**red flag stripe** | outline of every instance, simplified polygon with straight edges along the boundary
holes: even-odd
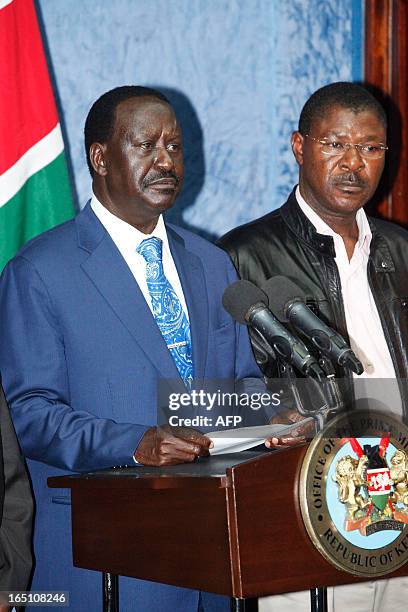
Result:
[[[379,453],[381,457],[384,457],[386,453],[387,449],[389,445],[390,440],[390,436],[388,435],[386,436],[381,438],[379,446]]]
[[[58,118],[44,53],[33,0],[15,0],[0,10],[0,81],[0,152],[0,175],[10,168],[23,154],[52,130],[58,122]]]
[[[343,438],[341,441],[342,446],[344,443],[349,442],[353,450],[357,455],[360,458],[363,454],[363,450],[360,444],[356,438]]]

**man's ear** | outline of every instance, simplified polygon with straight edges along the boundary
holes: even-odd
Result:
[[[92,143],[89,150],[89,155],[91,163],[95,173],[101,176],[106,176],[107,172],[106,157],[106,144],[96,143]]]
[[[304,138],[299,131],[295,131],[292,135],[291,140],[291,144],[293,153],[300,167],[303,163],[303,150]]]

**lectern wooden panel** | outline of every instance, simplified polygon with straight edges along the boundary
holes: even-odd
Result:
[[[166,468],[146,468],[142,467],[108,470],[84,475],[49,478],[49,487],[70,487],[72,498],[73,558],[75,566],[213,592],[240,598],[248,598],[331,585],[363,581],[335,568],[318,553],[308,538],[300,515],[297,484],[301,465],[307,446],[287,450],[264,453],[241,453],[203,459],[193,464]],[[404,567],[390,575],[407,575],[408,571]]]

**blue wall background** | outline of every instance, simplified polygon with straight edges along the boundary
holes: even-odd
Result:
[[[259,216],[283,203],[296,180],[297,170],[288,142],[304,102],[315,89],[335,80],[360,80],[362,76],[362,0],[37,0],[57,89],[79,205],[83,205],[90,195],[91,184],[84,157],[82,129],[90,105],[104,91],[121,84],[138,84],[156,86],[169,95],[178,111],[184,131],[187,178],[182,196],[171,219],[212,237],[218,236],[235,226]]]

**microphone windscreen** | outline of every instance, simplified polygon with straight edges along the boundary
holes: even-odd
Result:
[[[267,297],[264,292],[249,281],[245,280],[239,280],[228,286],[224,292],[222,300],[223,305],[226,311],[231,315],[233,319],[241,323],[247,324],[246,318],[245,318],[250,308],[255,304],[261,302],[267,305]]]
[[[304,292],[290,279],[286,277],[277,275],[269,279],[263,284],[262,289],[268,297],[270,309],[281,322],[288,322],[288,319],[286,315],[286,308],[289,302],[296,300],[304,301]]]

